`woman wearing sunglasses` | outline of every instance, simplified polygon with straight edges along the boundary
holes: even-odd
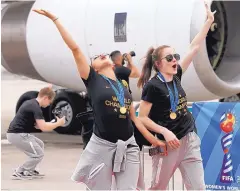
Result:
[[[173,132],[176,135],[167,139],[160,134],[156,136],[161,140],[167,141],[167,156],[154,155],[152,158],[152,182],[150,190],[165,190],[171,177],[177,168],[180,169],[185,185],[188,190],[205,190],[204,179],[204,174],[200,149],[200,140],[196,132],[194,120],[187,107],[187,100],[186,95],[181,85],[181,81],[182,73],[187,69],[198,50],[201,44],[205,38],[214,20],[214,12],[213,14],[206,3],[205,6],[207,13],[207,19],[203,27],[193,40],[190,46],[189,52],[179,66],[180,55],[176,53],[172,47],[165,45],[161,46],[156,49],[152,48],[148,51],[146,60],[142,70],[141,76],[138,82],[138,87],[143,87],[142,98],[140,105],[139,116],[144,125],[150,130],[154,131],[154,128],[165,128]],[[156,75],[150,80],[151,72],[152,68],[156,71]],[[162,163],[160,164],[160,158]]]
[[[111,190],[112,174],[114,171],[117,189],[121,190],[136,190],[139,172],[139,148],[133,136],[133,128],[131,119],[139,130],[149,142],[156,146],[166,146],[163,142],[155,138],[142,124],[136,117],[132,102],[132,98],[127,88],[116,77],[113,68],[114,67],[110,58],[106,55],[96,56],[90,67],[85,57],[80,49],[60,22],[58,18],[52,14],[44,10],[34,10],[34,11],[47,17],[53,21],[60,33],[64,41],[71,50],[73,54],[79,73],[87,89],[93,110],[94,116],[94,125],[93,134],[90,140],[82,154],[79,162],[71,178],[73,181],[85,183],[90,190]]]

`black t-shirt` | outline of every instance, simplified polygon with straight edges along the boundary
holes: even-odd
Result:
[[[133,134],[133,128],[130,117],[129,112],[130,114],[130,107],[132,102],[132,98],[126,86],[124,86],[125,98],[125,106],[127,109],[127,114],[120,114],[120,107],[115,93],[108,81],[107,81],[100,75],[96,73],[92,67],[90,67],[90,71],[89,76],[87,80],[82,79],[87,89],[89,98],[90,98],[94,116],[94,126],[93,131],[97,136],[101,138],[115,143],[118,139],[125,141],[130,138]],[[109,79],[116,88],[118,91],[118,86],[116,81]]]
[[[35,131],[35,127],[36,119],[44,119],[44,117],[40,106],[37,100],[36,99],[32,99],[24,102],[18,110],[16,115],[10,124],[9,128],[7,132],[8,133],[30,133]]]
[[[192,116],[187,107],[187,99],[186,94],[181,85],[182,69],[178,64],[178,72],[174,76],[173,80],[175,81],[178,91],[179,96],[179,100],[176,113],[177,113],[177,118],[173,120],[170,117],[170,112],[171,110],[169,93],[165,83],[156,76],[154,76],[151,80],[147,82],[143,89],[142,96],[142,100],[152,103],[152,107],[149,114],[149,118],[153,120],[156,123],[172,131],[176,135],[178,139],[180,139],[185,136],[189,132],[195,130],[195,125],[194,120]],[[173,81],[167,83],[171,89],[174,94]],[[164,140],[164,138],[161,134],[157,134],[159,139]]]
[[[123,80],[125,80],[127,82],[128,86],[129,86],[129,77],[131,73],[131,70],[129,68],[122,66],[116,66],[114,71],[117,78]],[[131,93],[130,87],[127,88],[129,88],[129,92]]]

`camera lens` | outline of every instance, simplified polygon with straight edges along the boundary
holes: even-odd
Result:
[[[136,56],[135,52],[133,51],[131,51],[130,54],[132,57]]]

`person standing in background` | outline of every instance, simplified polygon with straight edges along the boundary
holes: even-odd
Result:
[[[114,69],[115,75],[116,75],[118,79],[126,81],[129,87],[129,91],[131,94],[131,91],[129,83],[129,78],[138,78],[140,77],[140,73],[136,66],[134,65],[132,60],[132,56],[135,56],[135,53],[132,51],[123,55],[121,53],[119,50],[115,50],[110,54],[110,58],[111,58],[115,67]],[[126,60],[127,64],[126,68],[124,65]]]

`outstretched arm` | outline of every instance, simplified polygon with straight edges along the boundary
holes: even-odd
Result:
[[[81,77],[84,79],[87,79],[89,75],[90,70],[90,66],[88,64],[86,59],[78,45],[76,43],[68,32],[63,26],[57,17],[51,13],[45,10],[36,10],[32,10],[37,13],[45,16],[52,20],[55,24],[63,39],[66,44],[71,50],[75,59],[76,65],[77,63],[77,68]]]
[[[214,15],[216,11],[212,12],[211,11],[206,2],[205,1],[205,6],[207,14],[207,19],[203,27],[199,33],[196,36],[191,43],[190,46],[189,50],[187,54],[183,60],[181,64],[181,66],[183,70],[183,72],[185,72],[189,66],[192,61],[194,56],[195,56],[199,49],[201,44],[206,37],[209,30],[214,20]]]

